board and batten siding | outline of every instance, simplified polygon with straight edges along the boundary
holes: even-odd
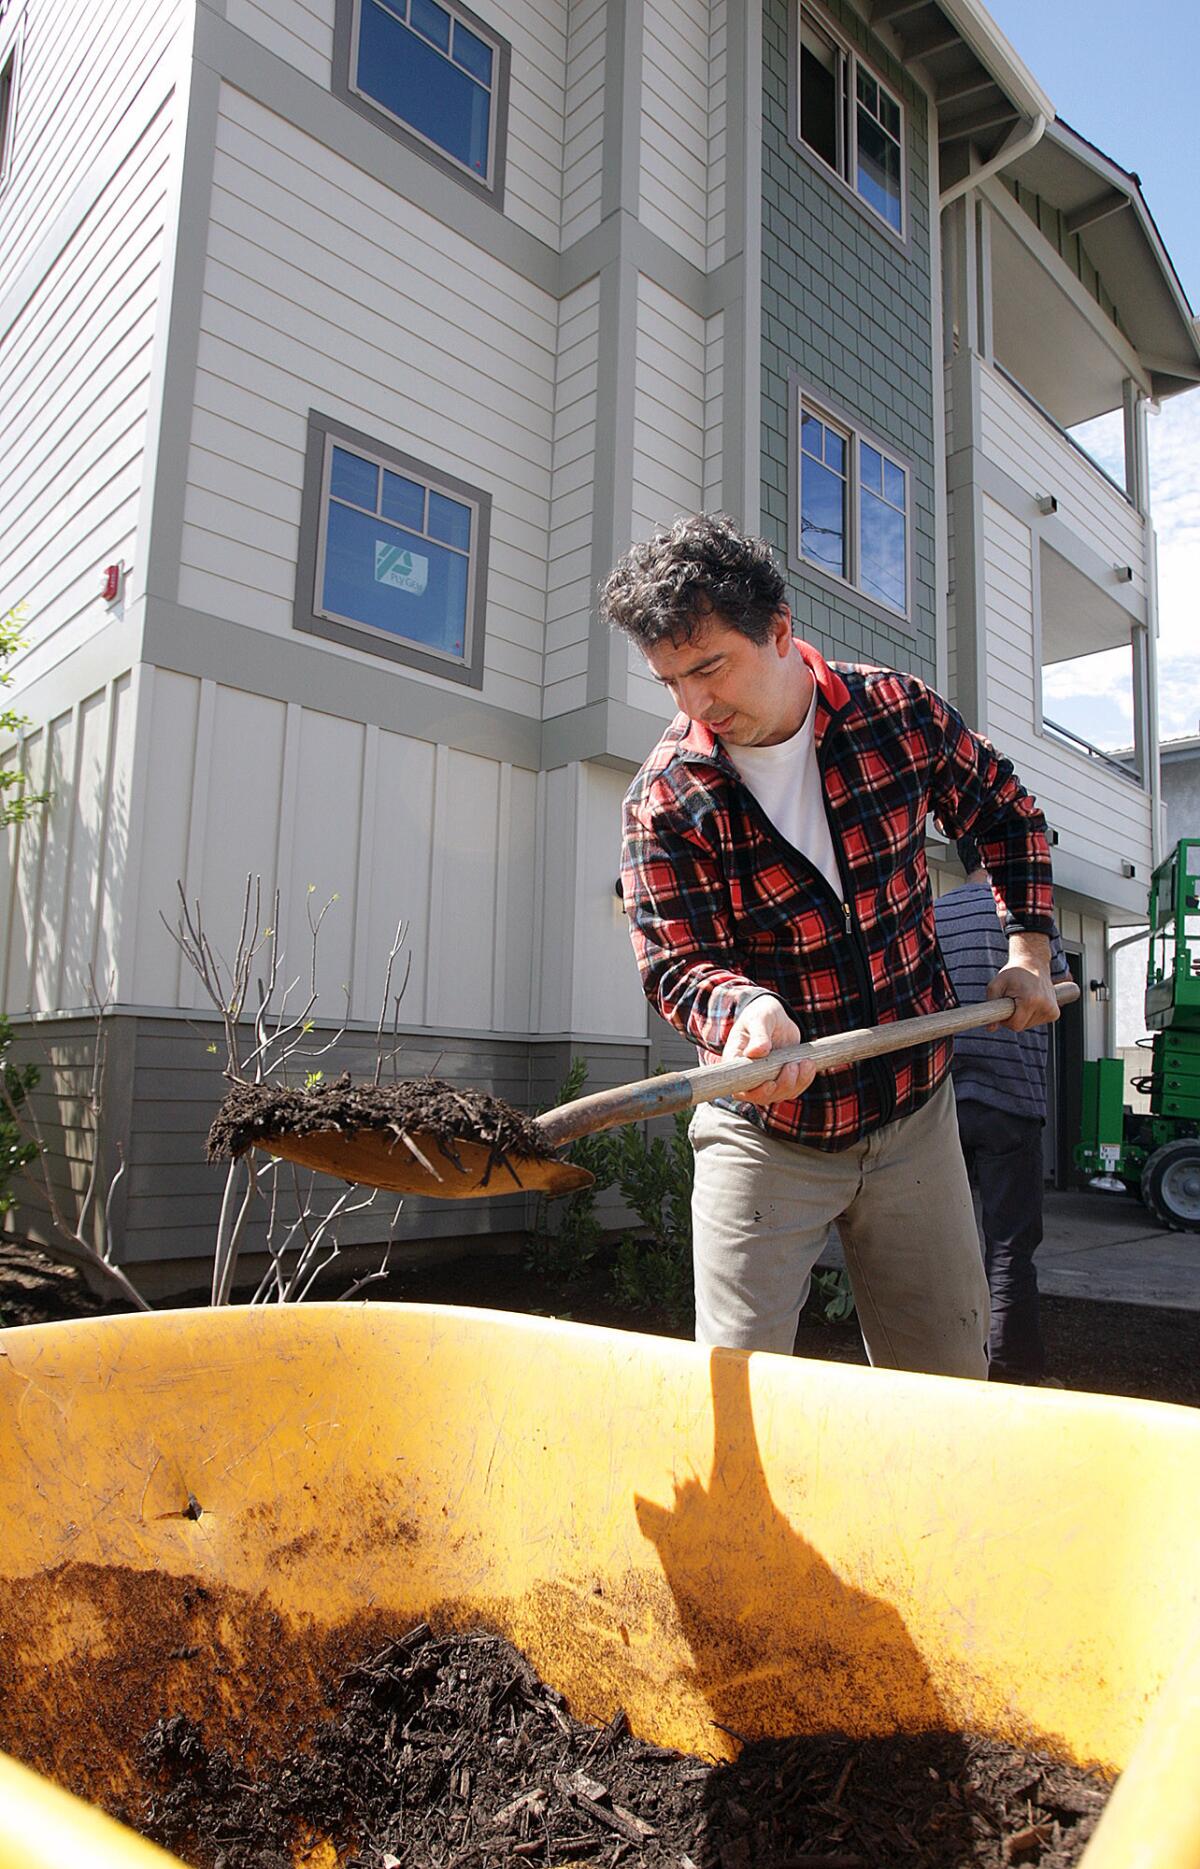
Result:
[[[1144,595],[1146,588],[1145,526],[1140,516],[1115,487],[1045,418],[1020,393],[986,364],[980,363],[980,451],[1034,498],[1052,494],[1058,500],[1058,518],[1107,564],[1129,565],[1133,571],[1132,590]]]
[[[987,626],[987,737],[1012,761],[1023,784],[1036,796],[1064,849],[1103,870],[1112,870],[1115,856],[1135,861],[1140,873],[1148,873],[1150,846],[1149,807],[1145,792],[1086,756],[1039,731],[1031,531],[988,495],[983,496],[983,544]]]
[[[203,1008],[203,993],[160,919],[177,920],[177,878],[190,904],[199,902],[212,941],[227,955],[236,943],[247,877],[262,879],[262,927],[274,925],[273,892],[278,889],[285,978],[300,977],[290,1004],[307,995],[313,950],[310,920],[327,907],[316,947],[316,980],[322,1021],[377,1021],[389,954],[398,923],[405,923],[404,959],[397,962],[392,991],[408,971],[400,1018],[405,1025],[502,1033],[530,1031],[537,778],[524,768],[173,672],[154,670],[147,681],[143,704],[149,769],[161,779],[147,789],[141,829],[135,960],[129,1001],[145,1006]]]
[[[621,804],[629,780],[625,774],[590,762],[575,762],[540,774],[537,865],[538,887],[534,925],[538,932],[534,966],[535,1028],[538,1032],[644,1038],[647,1030],[647,1009],[637,973],[622,902],[615,889],[620,868]]]
[[[568,21],[561,221],[561,245],[564,250],[600,224],[602,209],[605,61],[608,14],[606,0],[573,0],[568,9]]]
[[[307,412],[317,409],[492,495],[483,699],[535,718],[540,715],[558,306],[552,298],[329,150],[232,88],[222,88],[179,584],[180,603],[280,635],[291,635]],[[329,646],[330,652],[380,666],[368,650]],[[436,683],[438,678],[408,669],[406,679]]]
[[[132,674],[125,672],[27,735],[21,751],[32,789],[52,791],[50,806],[0,833],[0,964],[3,970],[3,1008],[14,1019],[26,1013],[89,1008],[95,995],[101,1000],[116,999],[124,984],[118,966],[126,906],[121,900],[128,855],[135,699]]]
[[[164,107],[148,123],[9,328],[0,351],[0,405],[4,411],[4,446],[0,454],[0,610],[24,604],[23,630],[29,646],[11,665],[24,687],[55,666],[108,619],[100,607],[102,568],[116,560],[133,561],[138,522],[153,350],[157,323],[170,162],[170,112]]]
[[[553,434],[553,449],[547,577],[543,712],[545,719],[586,705],[590,621],[595,599],[592,587],[592,556],[599,338],[599,279],[594,277],[560,301]]]
[[[637,542],[651,535],[657,526],[701,509],[714,471],[714,433],[709,421],[709,389],[719,395],[720,339],[709,331],[717,319],[708,320],[643,274],[638,280],[631,536]],[[673,711],[669,696],[647,673],[642,654],[631,639],[628,646],[628,698],[631,704],[667,720]]]
[[[555,249],[559,245],[564,157],[564,95],[567,83],[568,27],[566,0],[540,0],[521,5],[502,4],[500,0],[485,0],[474,8],[481,19],[512,47],[506,156],[504,214]],[[335,0],[227,0],[227,20],[323,88],[331,87]]]

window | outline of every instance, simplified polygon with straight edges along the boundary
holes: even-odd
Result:
[[[508,46],[463,5],[441,5],[440,0],[340,0],[334,89],[356,107],[461,179],[470,179],[495,194],[500,189],[500,153],[507,94]]]
[[[799,400],[798,557],[801,568],[811,567],[852,587],[881,607],[902,617],[909,613],[908,584],[910,472],[889,451],[809,402],[802,393]]]
[[[798,131],[801,146],[826,164],[895,233],[904,234],[903,111],[897,99],[847,45],[802,7],[799,12]]]
[[[298,574],[296,626],[478,686],[482,668],[483,602],[490,503],[487,495],[350,430],[312,416],[302,533],[307,546]]]
[[[848,494],[847,479],[850,438],[811,412],[803,411],[801,426],[801,548],[803,555],[837,577],[848,578]]]

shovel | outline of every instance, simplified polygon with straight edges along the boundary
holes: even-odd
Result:
[[[785,1064],[812,1061],[819,1073],[903,1049],[1003,1023],[1016,1009],[1012,998],[999,998],[778,1048],[764,1059],[715,1064],[649,1078],[578,1099],[533,1118],[548,1151],[610,1128],[691,1109],[697,1104],[750,1091],[771,1080]],[[534,1191],[559,1196],[591,1185],[595,1179],[585,1168],[557,1159],[509,1152],[499,1159],[489,1142],[457,1138],[451,1158],[433,1136],[414,1129],[407,1147],[385,1128],[363,1128],[348,1133],[333,1129],[264,1137],[255,1144],[268,1153],[344,1180],[397,1192],[456,1199]],[[1076,983],[1067,981],[1054,988],[1061,1009],[1080,997]]]

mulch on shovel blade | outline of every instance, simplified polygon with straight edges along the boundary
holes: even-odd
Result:
[[[553,1155],[536,1123],[503,1101],[483,1091],[459,1088],[433,1076],[377,1085],[354,1083],[346,1072],[329,1083],[306,1089],[291,1089],[268,1083],[236,1083],[224,1099],[208,1135],[209,1161],[238,1157],[252,1146],[286,1135],[300,1136],[332,1130],[349,1135],[370,1128],[396,1137],[429,1135],[453,1161],[455,1142],[466,1140],[490,1146],[498,1160],[511,1153],[545,1159]]]
[[[891,1869],[1007,1869],[1015,1863],[1062,1869],[1078,1861],[1111,1787],[1101,1777],[990,1741],[942,1732],[864,1741],[832,1736],[747,1743],[735,1763],[713,1764],[638,1741],[621,1713],[599,1732],[568,1717],[562,1700],[508,1642],[484,1632],[438,1639],[422,1624],[344,1677],[337,1716],[314,1732],[310,1750],[253,1765],[206,1747],[200,1729],[180,1714],[158,1723],[143,1744],[142,1765],[152,1790],[146,1810],[129,1818],[143,1833],[205,1869],[289,1869],[296,1851],[328,1837],[353,1869],[451,1869],[457,1865],[578,1864],[608,1869]]]

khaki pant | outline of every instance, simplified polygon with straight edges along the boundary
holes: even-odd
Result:
[[[732,1112],[709,1105],[698,1106],[689,1129],[695,1155],[693,1234],[697,1341],[705,1345],[791,1352],[811,1273],[835,1221],[838,1226],[867,1352],[874,1365],[987,1379],[988,1289],[958,1132],[952,1086],[949,1079],[925,1106],[839,1153],[821,1151],[771,1136]]]

